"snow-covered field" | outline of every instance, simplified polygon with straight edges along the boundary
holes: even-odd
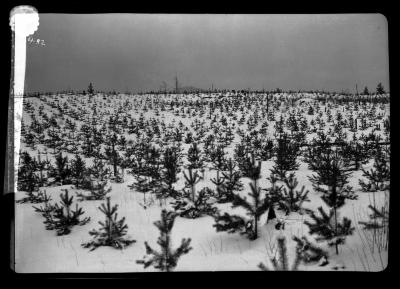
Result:
[[[389,115],[389,105],[368,103],[355,109],[355,102],[336,104],[332,101],[318,101],[315,94],[292,94],[273,94],[269,109],[274,115],[274,120],[267,120],[262,114],[266,107],[265,99],[239,105],[229,102],[229,96],[219,100],[227,103],[223,109],[214,109],[210,118],[209,103],[202,99],[202,95],[170,95],[166,96],[148,95],[141,96],[121,95],[104,97],[100,94],[93,96],[60,95],[52,97],[30,98],[26,100],[33,108],[34,113],[24,112],[23,119],[27,131],[34,114],[39,121],[39,107],[43,105],[43,112],[50,117],[54,115],[65,140],[73,133],[79,134],[81,124],[90,124],[93,117],[98,120],[96,125],[99,129],[111,116],[138,120],[142,114],[145,121],[155,120],[166,123],[160,132],[161,137],[182,123],[183,140],[187,131],[194,132],[193,125],[198,121],[204,128],[207,134],[216,134],[214,128],[219,126],[223,115],[235,134],[233,141],[225,149],[228,157],[233,157],[235,145],[241,140],[236,131],[238,127],[247,132],[260,128],[264,120],[268,123],[266,135],[274,140],[274,125],[281,115],[286,118],[291,112],[304,118],[308,124],[315,119],[317,106],[325,123],[323,129],[327,132],[334,126],[326,119],[328,110],[335,120],[339,111],[346,120],[351,114],[354,119],[366,117],[368,125],[364,130],[358,129],[355,133],[359,138],[361,134],[368,135],[378,124],[381,129],[374,132],[385,138],[383,123]],[[16,273],[55,272],[137,272],[156,271],[153,267],[145,268],[135,262],[145,255],[145,240],[155,249],[159,232],[153,223],[159,219],[162,208],[172,209],[169,198],[165,203],[148,194],[148,199],[154,199],[154,203],[144,206],[143,194],[129,188],[136,178],[125,169],[123,183],[107,182],[112,188],[110,195],[112,204],[118,204],[118,216],[126,218],[128,233],[136,242],[120,251],[111,247],[100,247],[92,252],[80,245],[90,240],[89,231],[99,227],[98,221],[104,221],[104,215],[97,209],[104,201],[89,201],[77,202],[92,220],[84,226],[74,226],[70,234],[59,236],[53,231],[45,229],[42,216],[34,210],[31,203],[15,204],[15,253]],[[259,238],[251,240],[238,233],[217,232],[213,225],[215,220],[210,215],[192,219],[177,217],[172,232],[173,246],[179,246],[181,238],[191,238],[191,251],[179,259],[176,271],[213,271],[258,270],[260,261],[272,268],[270,259],[277,255],[277,236],[286,236],[289,264],[293,262],[296,244],[291,236],[306,236],[311,240],[315,240],[304,221],[310,218],[307,214],[292,213],[286,216],[282,211],[276,210],[277,216],[285,221],[284,231],[275,229],[277,219],[266,223],[266,213],[260,220]],[[368,220],[368,207],[374,197],[378,208],[388,200],[390,192],[362,192],[358,181],[363,178],[361,169],[352,173],[349,184],[358,196],[358,200],[347,200],[345,205],[339,211],[340,217],[348,217],[355,228],[354,233],[346,238],[345,244],[340,246],[338,256],[334,247],[329,247],[323,241],[319,245],[329,252],[329,264],[323,267],[318,263],[310,265],[301,264],[299,270],[325,270],[380,271],[387,266],[388,250],[378,248],[373,240],[373,232],[364,230],[358,221]],[[310,202],[304,203],[304,207],[315,211],[320,206],[327,208],[319,193],[314,190],[308,177],[314,174],[299,156],[299,168],[295,173],[300,185],[308,189]],[[37,157],[39,151],[54,162],[53,150],[38,142],[34,148],[22,141],[21,152],[26,151],[33,157]],[[42,188],[58,203],[61,189],[67,188],[71,195],[83,191],[71,185],[53,186]],[[274,158],[262,162],[261,178],[258,184],[262,189],[270,185],[267,178],[274,163]],[[206,186],[215,190],[215,185],[209,180],[217,175],[208,163],[203,179],[197,184],[196,191]],[[241,214],[240,209],[232,209],[229,204],[215,204],[221,210]],[[174,186],[178,191],[184,187],[183,169],[178,175],[179,179]],[[73,131],[63,128],[68,118],[76,122],[77,128]],[[246,195],[249,191],[250,179],[241,178],[244,188],[239,194]],[[135,142],[138,136],[124,131],[127,141]],[[248,122],[257,113],[258,121],[254,129]],[[312,140],[317,134],[311,131],[306,133],[306,141]],[[179,102],[182,106],[176,105],[172,110],[166,100]],[[61,148],[62,153],[72,160],[75,155]],[[191,145],[182,141],[183,156]],[[369,118],[369,113],[374,106],[374,115],[383,115],[378,118]],[[84,158],[87,166],[92,164],[94,158]],[[311,105],[316,110],[312,116],[307,113]],[[17,192],[16,199],[22,198],[26,192]],[[372,159],[363,168],[372,169]],[[76,118],[72,118],[67,112],[76,112]],[[353,138],[353,132],[348,132],[347,139]],[[246,120],[241,124],[237,124],[242,116]],[[195,100],[203,104],[193,107]],[[154,136],[153,140],[158,146],[159,141]],[[200,138],[199,143],[201,149],[203,144]],[[186,100],[191,103],[181,104]],[[185,156],[183,162],[188,163]]]

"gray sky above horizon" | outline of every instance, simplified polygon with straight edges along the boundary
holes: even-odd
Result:
[[[25,87],[26,91],[54,91],[66,89],[83,90],[92,82],[95,89],[125,91],[158,90],[164,80],[172,88],[176,72],[181,85],[208,88],[213,84],[215,88],[238,89],[274,89],[301,90],[322,89],[336,91],[347,90],[353,92],[357,82],[359,91],[365,86],[374,91],[379,81],[389,90],[388,38],[386,18],[379,14],[307,15],[234,15],[114,14],[40,14],[38,31],[33,35],[33,39],[44,39],[45,46],[28,44]]]

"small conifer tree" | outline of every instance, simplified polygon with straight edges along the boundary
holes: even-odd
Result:
[[[36,167],[36,163],[34,159],[30,156],[28,152],[23,152],[20,157],[20,166],[18,170],[18,175],[17,186],[18,190],[22,191],[26,191],[27,196],[22,199],[18,200],[17,199],[17,203],[21,203],[30,202],[36,203],[38,201],[36,197],[37,197],[33,192],[38,189],[38,178],[35,173]]]
[[[50,176],[54,177],[56,183],[60,183],[61,185],[70,184],[71,182],[71,171],[68,164],[68,157],[63,157],[61,152],[55,157],[56,165],[55,163],[56,166],[51,168],[50,171]]]
[[[219,196],[217,192],[217,198],[219,203],[224,203],[233,201],[233,192],[242,190],[243,186],[243,185],[240,180],[241,176],[240,172],[235,170],[236,166],[233,160],[229,159],[226,166],[226,172],[222,172],[223,178],[223,183],[222,194],[220,195]]]
[[[154,224],[158,229],[160,231],[160,235],[157,242],[160,246],[161,250],[159,252],[150,247],[148,243],[145,241],[146,254],[142,260],[138,260],[137,263],[142,265],[146,268],[152,266],[157,269],[164,272],[169,272],[173,270],[177,265],[179,258],[183,255],[188,253],[192,248],[190,245],[191,239],[182,239],[181,245],[177,249],[172,249],[171,238],[171,233],[174,223],[175,219],[177,215],[173,212],[168,212],[164,209],[161,213],[161,220],[154,222]]]
[[[143,200],[145,207],[146,205],[146,194],[150,192],[151,192],[152,187],[150,178],[149,178],[145,176],[140,176],[140,175],[135,177],[136,179],[136,181],[132,184],[127,186],[132,190],[134,189],[137,191],[141,193],[143,193]]]
[[[260,154],[259,152],[260,158],[264,161],[266,161],[272,158],[274,150],[273,140],[267,139],[268,140],[264,141],[260,148]]]
[[[92,83],[90,83],[88,87],[87,92],[88,94],[93,95],[94,91]]]
[[[184,171],[185,183],[185,187],[182,191],[180,195],[178,195],[173,205],[175,210],[181,217],[185,217],[194,218],[200,217],[205,214],[213,215],[216,209],[212,207],[208,201],[214,195],[213,191],[207,188],[204,188],[197,193],[195,188],[196,184],[200,181],[200,177],[196,171],[189,169],[187,175]]]
[[[278,139],[278,143],[275,152],[276,160],[275,158],[275,163],[272,170],[274,174],[275,174],[282,180],[285,178],[287,171],[296,170],[299,166],[296,160],[299,153],[299,148],[294,142],[290,140],[286,134],[282,134]]]
[[[171,148],[167,148],[164,152],[162,162],[161,182],[162,184],[157,192],[160,197],[176,197],[178,193],[174,188],[173,185],[178,180],[177,175],[180,171],[180,157],[179,153],[175,150]]]
[[[73,180],[73,182],[77,189],[78,188],[79,188],[84,181],[84,179],[86,172],[86,165],[83,159],[77,154],[76,154],[74,159],[71,162],[71,176]]]
[[[110,172],[109,168],[107,167],[104,161],[98,158],[95,158],[92,166],[88,168],[88,172],[95,178],[101,180],[99,181],[104,181],[107,176],[109,176]]]
[[[106,141],[107,146],[105,150],[106,157],[113,167],[113,175],[115,179],[118,179],[118,165],[120,165],[121,159],[121,158],[116,148],[118,141],[118,137],[116,133],[117,132],[112,132],[107,136]]]
[[[220,145],[218,145],[215,149],[211,151],[210,159],[212,163],[213,169],[217,170],[217,173],[224,170],[226,165],[225,153],[224,148]]]
[[[360,143],[353,141],[352,142],[344,144],[344,145],[340,151],[343,156],[345,160],[345,161],[349,163],[349,166],[352,162],[354,165],[353,170],[356,171],[359,169],[361,164],[365,164],[368,160],[368,155]]]
[[[237,144],[234,150],[234,159],[235,161],[238,165],[239,170],[243,173],[246,169],[245,166],[246,160],[250,151],[250,150],[242,140],[242,143]]]
[[[195,201],[196,193],[195,187],[196,185],[200,180],[200,178],[197,172],[197,171],[192,172],[194,171],[191,169],[189,169],[187,175],[184,171],[185,185],[185,187],[190,188],[191,195],[191,199],[193,202]]]
[[[367,183],[362,180],[358,181],[363,191],[367,192],[384,191],[390,189],[390,172],[389,161],[382,149],[378,149],[376,154],[374,158],[374,164],[372,169],[368,171],[369,170],[362,169],[363,173],[363,177],[367,177],[368,181]]]
[[[383,83],[379,83],[377,86],[376,91],[377,94],[385,94],[385,90],[382,84]]]
[[[343,244],[346,236],[352,234],[354,228],[351,227],[351,220],[344,218],[341,223],[339,220],[338,211],[345,203],[347,199],[353,200],[357,198],[352,189],[348,184],[348,179],[351,173],[345,168],[344,162],[339,152],[330,150],[317,156],[309,164],[310,168],[318,174],[309,178],[312,183],[315,190],[322,193],[322,199],[330,209],[329,215],[321,207],[317,208],[321,215],[319,218],[313,211],[310,216],[316,223],[304,222],[310,227],[310,234],[316,234],[321,236],[317,240],[327,240],[330,246],[335,246],[337,255],[339,253],[338,249],[338,245]]]
[[[229,233],[239,232],[242,234],[246,234],[250,240],[254,240],[258,238],[258,223],[260,216],[266,212],[270,206],[271,201],[268,195],[262,196],[261,190],[258,186],[257,181],[260,178],[261,162],[256,163],[253,156],[248,162],[246,169],[246,176],[251,178],[250,187],[251,191],[249,195],[253,201],[248,202],[246,197],[242,197],[237,194],[233,194],[232,208],[241,207],[245,209],[250,219],[237,215],[231,215],[225,212],[222,216],[218,211],[214,216],[215,222],[214,226],[217,231],[226,231]]]
[[[306,192],[304,184],[299,192],[299,190],[295,190],[298,184],[297,178],[295,177],[295,173],[292,173],[283,180],[286,186],[283,190],[280,190],[281,194],[278,200],[278,204],[280,209],[284,210],[287,215],[292,212],[297,212],[302,213],[303,210],[302,205],[305,202],[310,201],[307,196],[309,192],[307,189]]]
[[[80,225],[80,226],[84,225],[90,221],[90,217],[87,217],[82,220],[79,217],[85,213],[77,204],[75,210],[72,210],[73,196],[70,197],[67,189],[65,189],[64,193],[60,194],[61,201],[59,206],[57,203],[53,206],[50,206],[46,204],[47,210],[46,214],[42,214],[45,218],[44,224],[46,225],[46,230],[56,230],[57,235],[65,235],[70,233],[73,226]]]
[[[48,160],[41,160],[41,154],[39,150],[38,152],[38,159],[36,163],[36,168],[39,172],[38,185],[41,187],[46,185],[48,180],[47,177],[44,176],[43,172],[49,167],[50,163]]]
[[[261,163],[260,161],[256,162],[254,154],[251,154],[251,156],[247,156],[243,161],[241,171],[242,169],[242,176],[245,177],[250,178],[255,183],[260,178],[261,170]]]
[[[44,205],[42,208],[42,206],[38,207],[32,206],[35,210],[35,212],[37,212],[41,213],[44,218],[45,216],[46,220],[54,210],[54,205],[53,205],[49,202],[52,200],[50,196],[47,195],[46,191],[42,191],[44,192],[38,192],[41,193],[43,197],[43,201]]]
[[[186,136],[184,140],[185,143],[188,144],[192,143],[193,141],[193,137],[191,132],[187,132]]]
[[[200,169],[204,166],[203,162],[203,158],[201,154],[201,150],[198,147],[197,143],[192,143],[188,150],[187,161],[188,159],[189,163],[187,167],[189,169]]]
[[[310,105],[307,113],[309,115],[314,115],[314,110],[313,106]]]
[[[267,223],[271,220],[276,219],[275,206],[275,204],[278,204],[282,199],[282,194],[283,185],[279,186],[278,183],[279,178],[278,177],[275,173],[271,172],[270,176],[266,179],[270,181],[271,185],[271,186],[264,189],[267,193],[270,199],[270,204],[268,210]]]
[[[94,250],[101,246],[109,246],[118,249],[122,249],[137,241],[125,237],[128,227],[125,223],[125,217],[119,220],[117,211],[118,209],[118,205],[111,206],[110,201],[110,197],[107,197],[107,202],[105,205],[104,203],[98,208],[106,217],[104,222],[98,222],[101,226],[99,230],[92,229],[89,233],[89,235],[93,236],[93,240],[89,242],[81,244],[85,248],[91,248],[90,251]]]
[[[83,142],[82,146],[83,154],[88,157],[92,155],[93,151],[93,129],[88,125],[84,123],[80,128],[80,134]]]

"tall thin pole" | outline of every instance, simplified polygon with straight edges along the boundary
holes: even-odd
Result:
[[[175,92],[178,93],[178,86],[179,88],[178,83],[178,78],[176,73],[175,80],[175,88],[176,86]]]
[[[359,105],[360,104],[360,100],[359,96],[357,82],[356,85],[356,91],[357,97],[359,101]]]

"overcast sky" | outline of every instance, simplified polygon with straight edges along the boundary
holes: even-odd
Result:
[[[65,14],[40,14],[39,27],[32,38],[44,40],[45,46],[28,44],[27,53],[26,91],[54,91],[66,89],[83,90],[92,82],[95,89],[124,91],[128,90],[135,91],[159,88],[164,80],[170,87],[174,86],[175,72],[182,86],[192,86],[209,89],[213,82],[215,88],[240,89],[273,89],[277,88],[299,90],[306,89],[347,90],[354,92],[356,82],[360,90],[365,86],[374,91],[378,82],[382,82],[385,88],[389,87],[388,72],[387,20],[381,14],[339,15],[202,15],[106,14],[81,15]]]

